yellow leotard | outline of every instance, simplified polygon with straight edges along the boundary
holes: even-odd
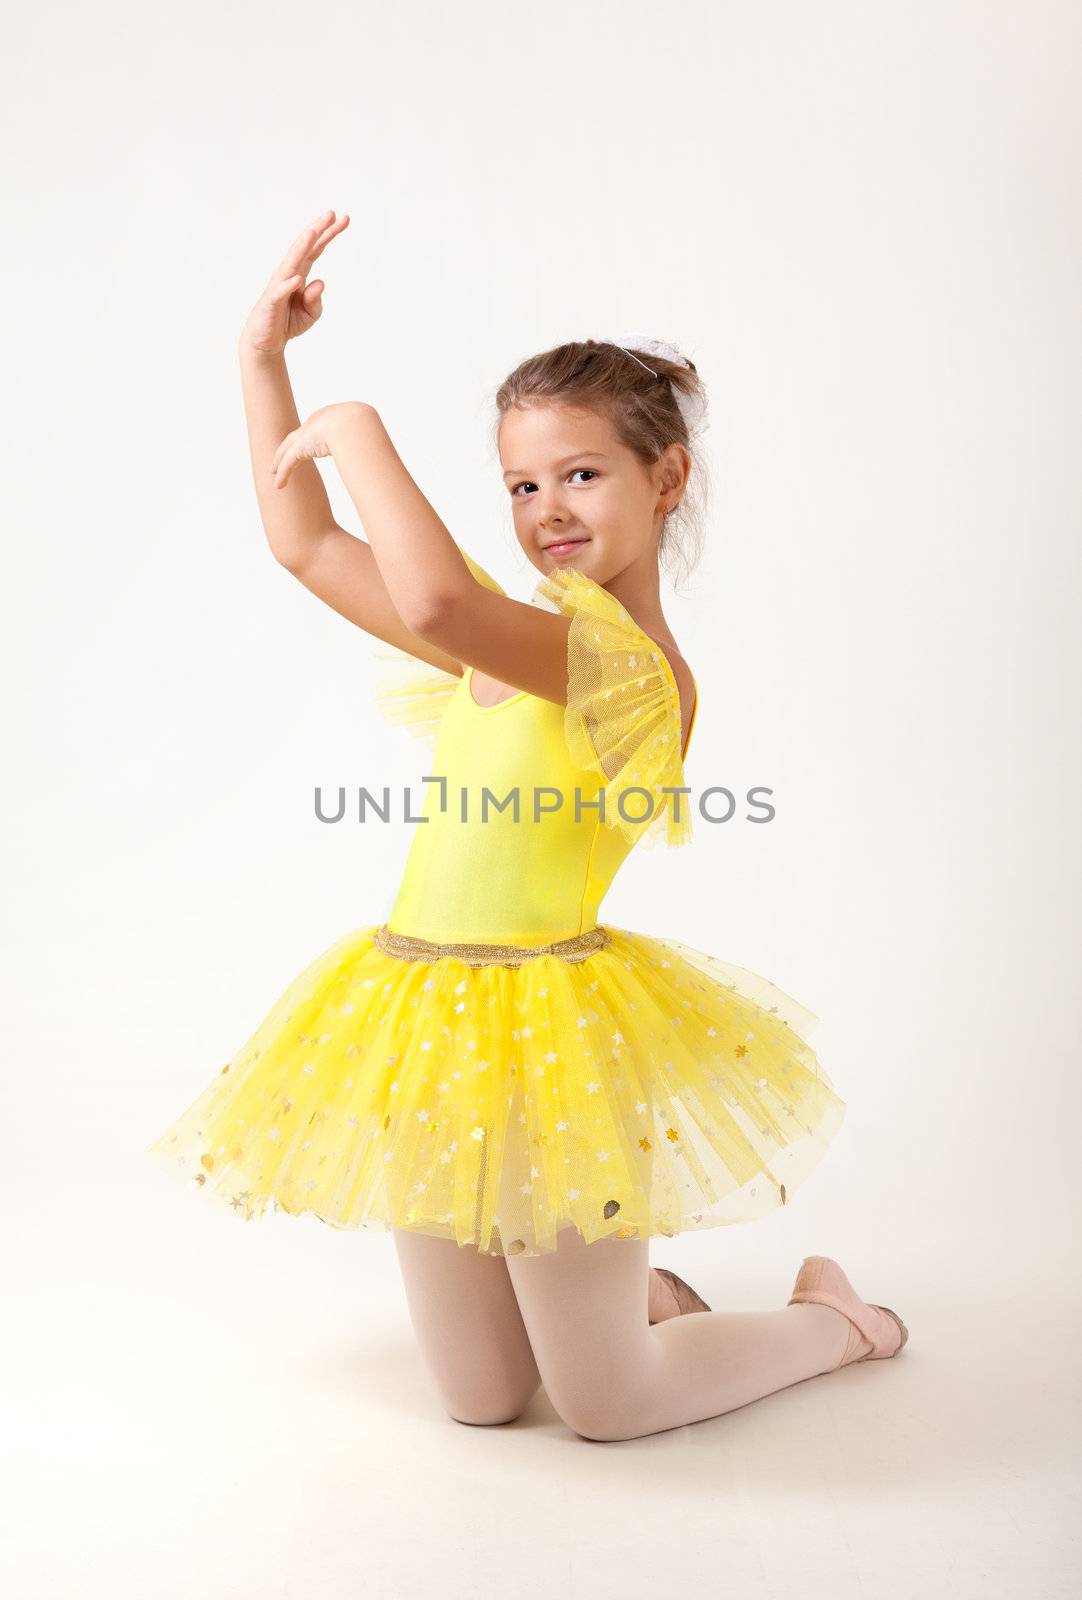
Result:
[[[444,782],[431,784],[388,925],[393,929],[434,941],[546,942],[565,939],[595,926],[603,897],[643,828],[666,780],[682,785],[679,694],[672,673],[656,644],[629,667],[625,640],[613,638],[627,682],[610,714],[609,744],[628,744],[628,730],[643,729],[634,760],[625,758],[626,785],[604,782],[591,747],[586,752],[587,765],[572,756],[565,724],[587,724],[588,712],[581,706],[564,707],[524,691],[488,708],[475,702],[469,666],[451,694],[439,730],[431,771]],[[671,827],[660,813],[654,828],[685,839],[690,833],[690,794],[674,797]],[[576,574],[559,573],[562,593],[587,583]],[[598,811],[604,790],[605,821]]]
[[[533,601],[569,616],[567,705],[522,692],[487,708],[472,698],[472,668],[454,678],[391,651],[408,676],[379,694],[386,716],[434,739],[425,803],[389,917],[343,936],[295,979],[251,1037],[181,1117],[150,1146],[245,1218],[271,1207],[348,1228],[391,1227],[428,1232],[495,1254],[550,1251],[562,1226],[586,1237],[644,1238],[751,1219],[782,1203],[820,1159],[845,1110],[807,1041],[815,1016],[765,978],[682,944],[598,922],[604,895],[636,842],[674,847],[691,841],[693,808],[683,772],[699,701],[682,755],[680,694],[665,655],[609,592],[573,569],[560,569],[539,579]],[[500,587],[467,556],[477,580]]]

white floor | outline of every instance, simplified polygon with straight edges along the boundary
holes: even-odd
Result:
[[[1017,1241],[991,1220],[964,1252],[951,1233],[907,1252],[902,1229],[891,1238],[889,1276],[877,1270],[859,1218],[842,1223],[827,1179],[785,1217],[666,1242],[653,1259],[683,1272],[716,1308],[782,1305],[801,1255],[816,1250],[842,1258],[866,1298],[883,1298],[906,1317],[912,1336],[902,1357],[811,1379],[719,1418],[631,1442],[587,1443],[558,1420],[542,1391],[523,1420],[500,1428],[465,1428],[444,1414],[415,1348],[390,1235],[337,1233],[310,1219],[271,1215],[249,1225],[222,1214],[135,1152],[55,1187],[24,1163],[8,1235],[11,1291],[3,1331],[7,1400],[1,1577],[12,1600],[98,1595],[114,1600],[260,1600],[349,1596],[593,1600],[715,1592],[764,1600],[906,1600],[925,1595],[961,1600],[1074,1600],[1080,1591],[1078,1297],[1061,1256],[1031,1254],[1032,1281],[1015,1285],[995,1269],[999,1247]]]

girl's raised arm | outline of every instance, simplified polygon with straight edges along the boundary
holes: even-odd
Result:
[[[336,523],[320,473],[312,460],[301,461],[285,487],[277,490],[268,468],[283,437],[300,425],[285,361],[285,343],[312,327],[322,314],[323,280],[307,281],[308,273],[328,242],[348,225],[348,214],[337,220],[331,210],[300,233],[273,272],[241,332],[238,347],[253,476],[267,543],[276,560],[327,604],[367,632],[450,673],[461,675],[462,663],[437,644],[419,637],[408,627],[392,601],[369,546]]]

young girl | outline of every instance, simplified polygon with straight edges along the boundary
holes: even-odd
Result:
[[[169,1157],[240,1216],[309,1212],[336,1228],[393,1228],[410,1315],[446,1410],[464,1423],[498,1423],[518,1417],[541,1382],[562,1419],[585,1439],[622,1440],[701,1420],[852,1361],[894,1356],[908,1335],[894,1311],[861,1300],[835,1261],[807,1257],[786,1307],[761,1313],[714,1311],[677,1276],[648,1266],[651,1238],[748,1220],[787,1202],[839,1126],[845,1110],[806,1040],[814,1016],[765,979],[688,946],[597,922],[603,896],[634,843],[680,846],[691,838],[692,798],[682,770],[698,707],[697,684],[666,623],[659,595],[659,556],[669,553],[668,519],[686,492],[705,401],[696,368],[669,345],[635,338],[568,343],[522,362],[497,391],[498,442],[519,545],[540,576],[530,604],[511,599],[456,543],[403,465],[374,407],[360,401],[321,407],[301,425],[285,368],[284,345],[319,319],[324,283],[307,275],[349,217],[327,212],[300,235],[272,275],[242,332],[239,349],[257,495],[272,555],[332,608],[427,670],[382,701],[389,717],[436,733],[432,780],[388,921],[345,934],[295,979],[249,1040],[151,1150]],[[370,542],[336,525],[314,457],[333,456]]]

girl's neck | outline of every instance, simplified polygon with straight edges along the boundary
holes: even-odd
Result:
[[[664,648],[682,654],[664,616],[660,592],[660,576],[656,562],[633,564],[616,575],[604,586],[620,603],[641,629]]]

